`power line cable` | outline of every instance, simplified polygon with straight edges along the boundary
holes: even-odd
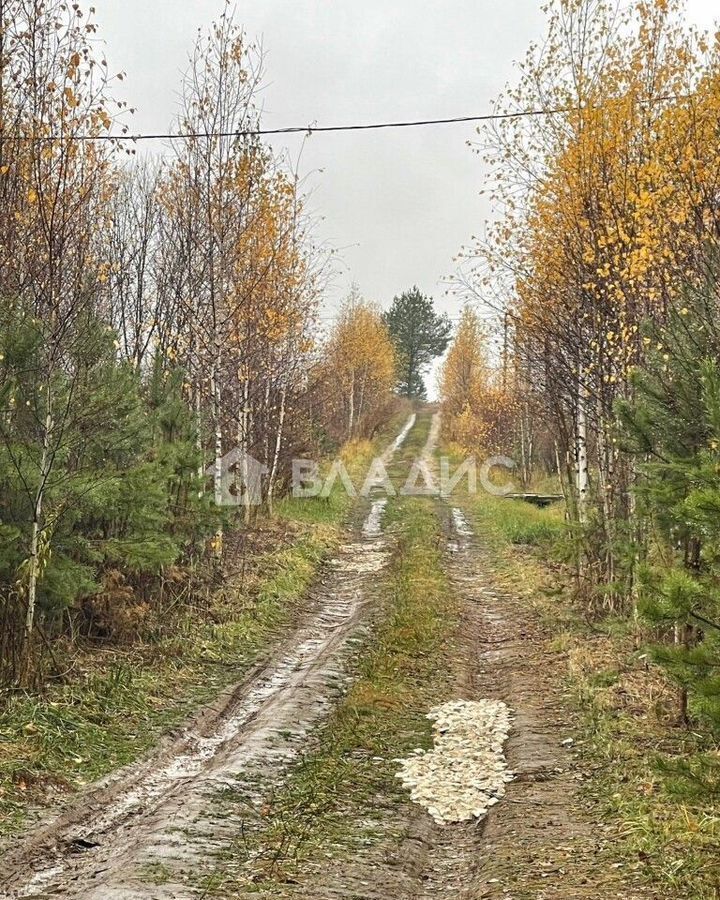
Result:
[[[514,112],[420,120],[392,121],[358,124],[321,126],[315,125],[244,129],[222,132],[177,132],[134,134],[125,133],[118,135],[109,134],[41,135],[0,135],[0,141],[29,141],[38,143],[61,141],[91,141],[132,142],[158,140],[177,140],[223,138],[259,137],[298,134],[353,132],[486,122],[564,114],[602,108],[601,106],[568,106],[559,108],[521,110]],[[669,95],[650,98],[638,103],[651,105],[656,103],[682,99],[687,97]]]

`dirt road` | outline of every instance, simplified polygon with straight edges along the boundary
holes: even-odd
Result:
[[[313,593],[311,612],[275,653],[274,662],[255,671],[144,762],[121,771],[76,800],[69,810],[35,830],[4,862],[2,897],[83,900],[184,900],[207,895],[198,886],[197,874],[215,853],[232,844],[242,823],[214,800],[223,789],[241,789],[259,807],[303,750],[310,732],[327,716],[349,676],[353,649],[368,628],[393,542],[383,531],[386,497],[370,497],[351,537],[328,567]],[[457,898],[649,898],[627,886],[621,869],[608,867],[605,851],[610,832],[583,807],[578,788],[582,775],[568,747],[569,731],[559,672],[544,652],[547,637],[527,609],[494,585],[486,564],[488,552],[461,508],[437,497],[425,497],[443,524],[445,563],[450,584],[460,600],[461,636],[453,670],[455,697],[503,699],[513,712],[513,729],[505,752],[514,778],[505,797],[482,822],[440,826],[409,800],[381,813],[375,825],[381,836],[360,853],[311,860],[300,883],[281,888],[280,897],[416,899],[443,896]],[[439,419],[433,420],[417,467],[428,488],[436,485],[432,453],[438,438]],[[382,458],[387,465],[416,425],[414,416]]]
[[[663,897],[641,886],[614,859],[611,846],[616,834],[612,825],[602,822],[582,794],[583,768],[572,752],[573,717],[563,688],[564,672],[561,660],[547,650],[552,637],[531,609],[493,582],[488,547],[476,533],[464,510],[449,501],[428,498],[442,523],[446,542],[445,566],[453,588],[460,601],[461,617],[454,659],[454,697],[476,700],[485,698],[505,701],[513,713],[513,727],[505,749],[513,779],[503,800],[481,821],[439,826],[413,803],[398,804],[375,821],[374,828],[388,836],[358,853],[314,862],[299,887],[288,886],[284,896],[319,899],[348,898],[355,900],[423,900],[440,897],[468,900],[491,898],[519,900],[646,900]],[[421,465],[430,468],[429,481],[437,478],[430,460],[433,437],[421,456]]]
[[[606,852],[615,834],[610,826],[595,819],[580,791],[584,773],[571,750],[572,720],[563,691],[562,663],[547,652],[548,635],[531,609],[493,583],[488,558],[489,551],[460,508],[450,506],[440,510],[449,534],[447,566],[454,589],[463,600],[462,651],[457,667],[457,695],[471,699],[491,698],[505,701],[513,712],[513,727],[505,749],[510,770],[515,774],[504,798],[482,822],[438,828],[427,816],[414,816],[407,829],[406,845],[414,849],[414,867],[419,889],[402,896],[421,898],[444,896],[467,900],[483,898],[562,898],[566,900],[640,900],[654,895],[635,887]]]
[[[198,862],[233,836],[233,821],[214,817],[211,796],[225,785],[236,785],[243,772],[268,772],[264,789],[286,769],[303,743],[303,736],[326,714],[334,690],[333,682],[342,677],[343,661],[354,633],[360,628],[389,551],[381,527],[385,498],[371,500],[362,526],[331,562],[313,597],[314,614],[279,648],[278,661],[256,672],[188,726],[169,746],[139,765],[123,770],[78,800],[68,812],[42,826],[6,860],[2,898],[58,897],[97,900],[128,898],[177,898],[198,896],[186,882]],[[382,456],[387,465],[416,421],[414,415]],[[165,877],[162,887],[147,880],[160,865]]]

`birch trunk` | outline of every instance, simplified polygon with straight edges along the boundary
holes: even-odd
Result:
[[[367,378],[367,372],[364,372],[360,387],[356,420],[359,424],[362,420],[364,410],[364,405],[365,389]]]
[[[212,364],[211,371],[211,386],[213,413],[214,437],[214,462],[213,475],[214,501],[217,506],[222,506],[224,501],[223,492],[223,467],[221,410],[220,397],[220,388],[216,362]],[[216,533],[215,555],[222,556],[223,534],[222,525]]]
[[[633,549],[632,553],[629,588],[634,629],[634,641],[636,650],[640,645],[640,630],[639,599],[640,580],[639,571],[641,562],[642,532],[637,510],[637,503],[635,493],[635,482],[636,478],[634,462],[631,462],[628,508],[628,518],[630,534]]]
[[[587,524],[587,506],[589,483],[587,441],[587,390],[581,383],[578,388],[578,396],[576,426],[576,459],[578,520],[581,525]]]
[[[251,424],[250,397],[250,379],[246,377],[243,384],[243,394],[241,422],[241,433],[240,437],[242,492],[244,517],[245,524],[249,523],[251,511],[251,502],[249,478],[249,439]]]
[[[522,478],[524,489],[527,490],[532,482],[533,470],[532,462],[533,446],[533,438],[532,429],[526,408],[521,414],[520,419],[520,434]]]
[[[355,390],[355,374],[353,370],[350,387],[348,402],[349,404],[348,439],[352,439],[353,432],[355,421],[354,396]]]
[[[200,482],[200,486],[198,492],[198,498],[202,498],[204,494],[205,472],[205,465],[202,438],[202,424],[201,399],[199,385],[196,385],[195,392],[195,424],[196,430],[195,439],[195,443],[199,461],[197,472]]]
[[[264,396],[264,406],[263,413],[265,425],[263,429],[264,437],[264,461],[267,466],[271,466],[270,443],[270,430],[269,423],[271,419],[271,397],[270,380],[268,377],[266,380]]]
[[[30,546],[27,588],[27,606],[25,624],[24,642],[26,661],[30,651],[32,634],[34,628],[36,607],[37,587],[39,576],[39,542],[41,530],[41,521],[46,488],[51,465],[51,444],[53,425],[52,413],[50,405],[50,392],[48,386],[48,407],[44,423],[43,442],[39,475],[39,482],[33,507],[33,517]]]
[[[273,505],[274,489],[278,468],[283,435],[286,406],[286,390],[284,387],[281,392],[278,425],[276,436],[272,465],[268,481],[267,498],[268,510],[272,515]]]
[[[573,520],[574,499],[573,484],[574,481],[572,469],[568,462],[568,455],[565,451],[565,464],[561,464],[560,450],[557,440],[554,444],[555,463],[562,493],[565,501],[565,520],[568,522]]]
[[[603,528],[605,533],[606,553],[605,580],[608,585],[612,584],[615,579],[614,534],[613,521],[614,510],[612,501],[613,485],[613,470],[612,451],[605,432],[605,427],[601,417],[600,427],[598,429],[598,477],[601,497],[603,516]],[[614,611],[616,597],[614,591],[606,593],[606,606],[610,612]]]

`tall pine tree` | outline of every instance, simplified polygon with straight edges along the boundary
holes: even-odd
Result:
[[[449,343],[452,327],[448,316],[435,313],[432,298],[425,295],[415,286],[394,299],[391,307],[383,316],[395,348],[398,361],[398,390],[401,395],[412,398],[425,399],[426,390],[423,376],[434,359],[445,351]]]
[[[618,406],[626,448],[634,455],[638,476],[636,491],[647,538],[647,558],[644,566],[639,611],[654,627],[660,638],[652,652],[679,686],[681,718],[693,717],[720,731],[720,365],[720,299],[716,277],[708,278],[704,289],[685,296],[684,305],[672,310],[663,326],[648,326],[643,339],[648,349],[647,364],[633,375],[634,399]]]

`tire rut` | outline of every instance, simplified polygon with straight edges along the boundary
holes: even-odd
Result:
[[[447,573],[463,608],[455,664],[455,697],[472,700],[486,698],[502,700],[513,710],[513,726],[505,748],[510,770],[515,774],[505,796],[481,821],[437,826],[426,812],[407,801],[381,813],[373,825],[384,837],[355,855],[310,864],[298,887],[289,889],[287,896],[311,897],[315,900],[386,900],[427,900],[443,896],[455,900],[528,900],[617,898],[621,900],[648,900],[659,895],[634,884],[633,875],[612,864],[613,827],[602,822],[580,794],[583,772],[564,741],[574,726],[562,688],[563,662],[547,652],[547,634],[528,605],[497,586],[491,574],[490,549],[474,532],[462,509],[436,499],[438,514],[445,525]]]
[[[342,547],[327,568],[325,579],[314,591],[315,614],[284,643],[279,660],[270,663],[223,698],[216,707],[190,724],[176,741],[151,758],[117,773],[78,800],[67,812],[34,831],[20,848],[6,858],[2,898],[66,898],[70,900],[176,900],[198,896],[197,876],[205,861],[231,840],[238,826],[212,800],[220,791],[246,783],[262,803],[263,787],[276,782],[302,748],[306,734],[328,713],[343,677],[347,653],[367,616],[378,574],[385,566],[390,550],[380,527],[385,500],[373,500],[360,533]],[[402,444],[416,421],[414,415],[382,456],[386,463]],[[153,874],[162,872],[162,884],[153,883]]]
[[[621,869],[610,864],[608,850],[613,840],[612,828],[598,820],[579,793],[583,775],[565,740],[574,726],[564,698],[562,663],[546,651],[547,635],[529,607],[494,583],[488,558],[491,550],[477,537],[460,507],[445,508],[444,514],[452,534],[448,542],[448,575],[464,607],[462,630],[466,637],[458,687],[459,695],[469,699],[490,698],[502,700],[513,710],[513,726],[505,749],[509,767],[516,777],[507,787],[506,797],[480,822],[431,828],[426,817],[416,817],[409,829],[408,840],[424,849],[416,893],[400,895],[413,900],[442,896],[465,900],[485,898],[580,898],[615,897],[619,900],[645,900],[654,895],[634,885]]]

